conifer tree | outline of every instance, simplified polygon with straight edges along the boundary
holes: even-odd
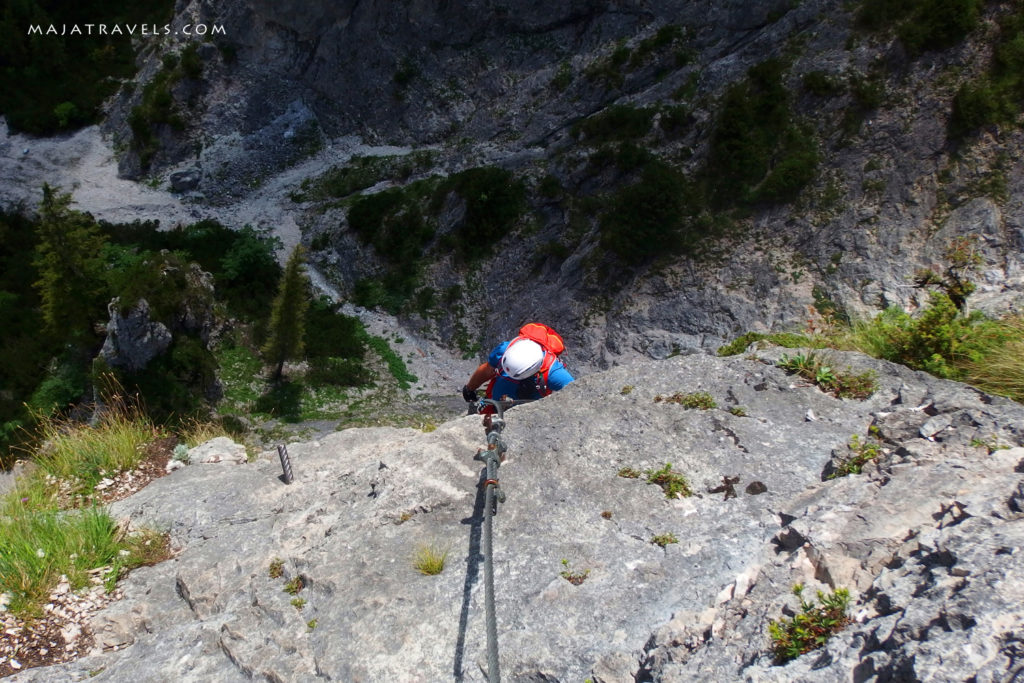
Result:
[[[48,185],[44,185],[37,226],[38,241],[34,261],[38,274],[34,285],[41,297],[43,318],[46,329],[58,339],[72,341],[87,340],[93,324],[103,313],[102,306],[105,293],[102,252],[105,242],[92,216],[70,208],[71,196],[68,192],[61,194]]]
[[[268,330],[268,339],[263,348],[263,353],[266,360],[275,365],[273,380],[278,382],[281,378],[285,361],[300,356],[304,349],[305,318],[309,303],[309,280],[303,268],[304,249],[298,244],[290,256],[279,283],[278,292],[273,302]]]

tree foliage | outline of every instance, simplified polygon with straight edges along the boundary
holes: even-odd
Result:
[[[302,354],[304,345],[306,315],[309,305],[309,280],[303,268],[304,251],[301,245],[295,247],[290,256],[281,278],[277,294],[272,305],[267,341],[263,348],[263,353],[266,360],[275,366],[273,377],[275,381],[280,380],[285,362]]]
[[[70,208],[71,194],[61,194],[47,184],[43,189],[44,196],[36,229],[38,237],[34,262],[39,275],[34,284],[40,295],[43,321],[47,329],[54,337],[84,341],[90,337],[93,322],[101,315],[104,296],[102,251],[104,240],[94,220],[89,215]]]

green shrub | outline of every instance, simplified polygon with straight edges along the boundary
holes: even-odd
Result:
[[[823,71],[815,70],[805,74],[802,79],[803,87],[809,92],[820,97],[829,97],[837,95],[843,90],[841,82],[837,79]]]
[[[584,143],[595,146],[612,141],[637,140],[644,137],[650,130],[655,110],[650,108],[638,108],[628,105],[614,105],[576,124],[573,128],[574,137],[584,136]]]
[[[1001,19],[1000,31],[987,72],[977,79],[963,84],[954,98],[949,130],[949,138],[959,140],[981,127],[994,124],[1011,125],[1016,121],[1024,94],[1024,11],[1020,10]]]
[[[819,605],[806,601],[802,596],[803,586],[798,583],[792,590],[800,599],[802,610],[791,618],[784,618],[770,621],[769,630],[772,641],[772,648],[777,663],[782,664],[810,651],[822,647],[832,635],[838,632],[850,622],[847,613],[849,602],[849,591],[840,587],[827,596],[820,591],[816,594]]]
[[[929,304],[915,317],[895,307],[888,309],[869,322],[855,325],[851,341],[856,348],[874,356],[926,371],[939,377],[957,379],[961,377],[959,367],[966,363],[978,362],[1009,339],[1009,331],[997,323],[976,312],[966,316],[960,314],[953,302],[946,294],[933,292],[929,296]]]
[[[789,94],[781,80],[786,64],[778,60],[769,60],[749,69],[747,80],[731,87],[724,96],[711,138],[708,159],[704,173],[711,188],[712,199],[719,206],[740,205],[753,203],[789,201],[816,176],[818,160],[817,143],[808,127],[797,125],[794,121]]]
[[[610,207],[601,220],[600,242],[602,247],[614,253],[627,264],[638,265],[657,256],[678,253],[693,249],[712,231],[701,229],[707,227],[693,220],[693,210],[690,202],[691,190],[682,174],[663,162],[650,161],[645,164],[638,181],[619,190],[610,200]]]
[[[460,259],[467,262],[473,262],[491,254],[494,246],[511,230],[526,208],[526,194],[524,182],[509,171],[495,167],[481,167],[463,171],[448,178],[439,188],[435,198],[454,191],[464,200],[466,207],[465,219],[455,230],[455,252]]]
[[[898,33],[901,40],[911,54],[919,54],[926,51],[949,48],[959,43],[977,26],[981,8],[980,0],[918,0],[916,10],[910,18],[899,26]]]

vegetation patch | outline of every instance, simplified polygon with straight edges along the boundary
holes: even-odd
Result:
[[[731,87],[723,98],[711,139],[705,175],[713,203],[719,207],[792,201],[804,187],[815,178],[819,159],[816,140],[808,127],[797,123],[791,107],[791,98],[782,81],[786,65],[780,60],[772,59],[750,68],[746,80]]]
[[[666,498],[673,498],[688,497],[694,495],[685,476],[673,471],[671,463],[666,463],[663,468],[656,470],[647,470],[645,473],[647,477],[647,482],[661,487],[664,493]]]
[[[882,453],[881,445],[869,439],[862,440],[858,435],[853,435],[848,446],[851,455],[842,461],[833,473],[827,477],[831,479],[846,476],[852,474],[860,474],[864,465],[877,459]]]
[[[589,575],[590,571],[589,569],[580,570],[578,569],[572,569],[568,560],[563,558],[561,561],[563,568],[559,575],[573,585],[581,585]]]
[[[664,397],[660,395],[655,396],[654,402],[659,403],[661,402],[678,404],[688,409],[695,409],[706,410],[716,408],[717,404],[714,399],[708,392],[701,391],[684,394],[679,391],[670,396]]]
[[[416,151],[404,156],[353,156],[346,165],[333,167],[317,178],[305,178],[300,186],[300,190],[291,195],[292,201],[321,201],[346,197],[386,180],[399,181],[406,181],[415,173],[429,170],[434,162],[434,154],[429,151]]]
[[[165,55],[162,68],[143,89],[140,103],[133,108],[129,117],[129,123],[132,133],[132,148],[139,156],[140,163],[143,169],[147,169],[153,157],[160,148],[156,130],[160,126],[168,126],[176,130],[184,129],[185,122],[172,94],[173,87],[184,78],[195,80],[201,75],[201,61],[198,55],[198,45],[192,42],[179,55],[173,54]]]
[[[413,565],[416,570],[422,574],[427,575],[435,575],[440,574],[443,570],[450,551],[448,547],[440,547],[435,544],[419,544],[416,549],[413,558]]]
[[[1018,9],[1001,19],[999,33],[987,71],[978,78],[963,84],[954,98],[949,134],[952,139],[960,140],[982,127],[993,124],[1012,125],[1017,122],[1020,112],[1020,103],[1024,98],[1024,9]]]
[[[166,0],[151,0],[113,5],[93,0],[75,3],[55,3],[31,0],[24,2],[6,3],[0,21],[0,95],[0,109],[11,128],[36,135],[48,135],[96,123],[101,116],[101,104],[136,74],[135,54],[130,34],[99,34],[95,29],[87,34],[83,28],[99,18],[109,26],[141,25],[162,26],[169,20],[174,4]],[[52,23],[59,33],[66,26],[70,32],[77,26],[80,31],[59,35],[45,33]],[[33,33],[33,27],[39,27],[41,33]]]
[[[825,346],[825,340],[816,337],[797,333],[770,333],[748,332],[718,349],[717,355],[722,357],[736,355],[744,352],[753,343],[764,341],[770,344],[787,348],[821,348]]]
[[[844,628],[850,621],[847,613],[850,595],[847,589],[839,588],[827,595],[818,590],[817,597],[818,605],[803,598],[803,586],[798,584],[793,587],[793,593],[800,598],[800,612],[790,618],[784,618],[770,621],[769,630],[772,641],[772,650],[778,664],[783,664],[805,653],[822,647],[830,637]]]
[[[798,375],[839,398],[865,399],[871,396],[877,388],[877,374],[870,370],[858,374],[835,370],[823,356],[813,353],[797,355],[790,357],[784,353],[777,366],[787,371]]]
[[[670,532],[662,534],[656,535],[651,538],[651,543],[659,546],[663,548],[670,544],[674,544],[679,542],[675,534]]]

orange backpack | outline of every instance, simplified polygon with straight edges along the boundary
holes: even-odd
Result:
[[[545,352],[545,357],[538,372],[539,380],[537,387],[541,396],[546,396],[552,393],[547,384],[550,369],[556,359],[565,349],[564,341],[558,333],[548,326],[541,323],[528,323],[522,326],[517,337],[510,342],[509,346],[521,339],[529,339],[541,345]]]

